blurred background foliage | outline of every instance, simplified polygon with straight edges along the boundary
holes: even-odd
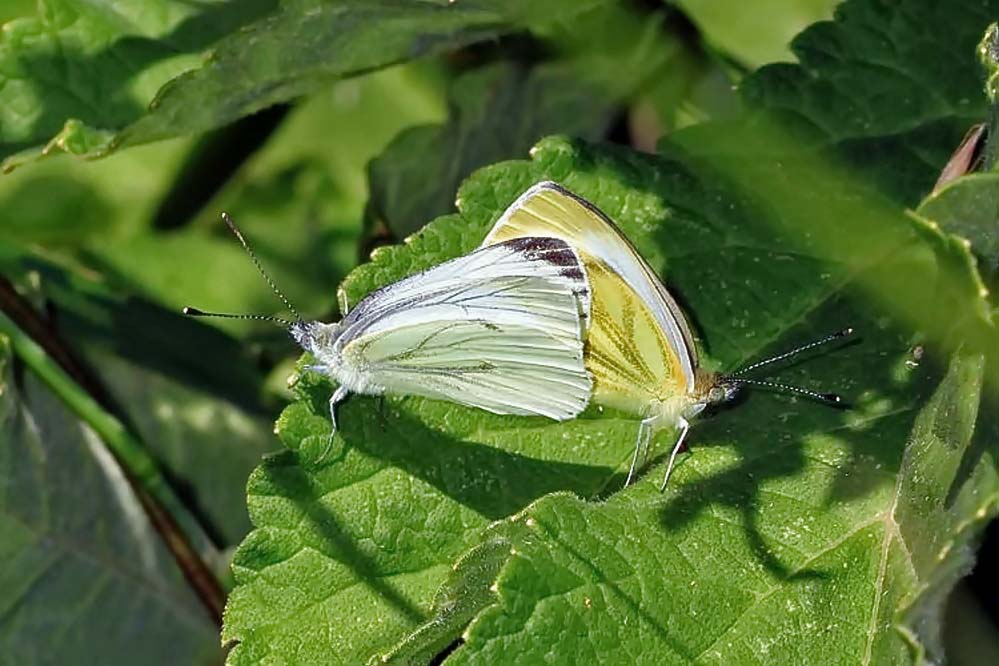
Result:
[[[743,111],[743,100],[769,97],[780,107],[796,83],[735,93],[744,76],[766,63],[795,61],[788,44],[803,28],[833,15],[835,0],[559,2],[468,3],[461,13],[429,16],[424,3],[284,1],[236,2],[17,0],[0,5],[0,144],[5,172],[0,178],[0,309],[67,372],[65,394],[38,379],[12,352],[12,340],[0,336],[0,507],[0,652],[29,663],[120,663],[211,663],[222,659],[210,596],[222,593],[197,583],[199,562],[226,587],[230,552],[248,531],[245,480],[264,454],[278,447],[272,424],[290,394],[285,382],[297,353],[281,329],[235,321],[192,322],[178,314],[184,304],[231,312],[277,312],[276,300],[218,220],[220,211],[231,212],[292,301],[307,316],[337,316],[336,285],[378,245],[401,241],[434,217],[453,211],[457,187],[475,168],[523,156],[542,136],[564,134],[652,151],[674,131],[711,119],[713,133]],[[892,127],[890,112],[878,117],[884,154],[910,129],[933,138],[908,170],[886,175],[869,163],[869,143],[851,157],[891,197],[915,209],[959,139],[952,128],[984,119],[970,102],[967,117],[943,129]],[[997,655],[995,586],[981,566],[952,599],[948,612],[982,638],[953,640],[953,663],[985,663]],[[700,141],[695,130],[665,149],[714,156],[719,178],[732,178],[760,147],[735,128],[727,139]],[[811,119],[850,160],[857,108],[838,107],[831,98],[806,100]],[[946,195],[972,211],[988,210],[994,226],[995,200],[964,180]],[[131,437],[119,450],[94,434],[87,410],[114,418]],[[982,266],[995,272],[995,232],[981,240]],[[137,469],[119,465],[132,444],[148,454]],[[945,225],[951,206],[935,202],[925,212]],[[776,178],[761,196],[779,202],[786,195]],[[994,528],[985,543],[985,563],[999,551]],[[156,519],[157,506],[182,507],[169,521]],[[179,534],[189,542],[188,562],[171,543]],[[90,397],[93,405],[73,407],[74,392]]]

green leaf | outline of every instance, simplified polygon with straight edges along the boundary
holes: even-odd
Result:
[[[276,0],[254,0],[237,4],[215,0],[196,4],[174,0],[156,0],[131,7],[105,1],[47,0],[39,4],[38,16],[15,19],[4,25],[3,47],[0,51],[0,109],[0,153],[5,157],[4,170],[42,155],[65,150],[79,155],[105,152],[114,133],[140,118],[157,90],[167,81],[201,64],[200,53],[231,31],[256,20],[274,9]]]
[[[666,29],[662,13],[643,14],[636,7],[598,0],[587,3],[544,4],[551,14],[526,12],[526,18],[538,39],[513,45],[503,53],[508,59],[481,65],[459,76],[448,91],[450,117],[445,125],[412,128],[400,134],[384,152],[370,164],[371,198],[367,216],[388,228],[398,239],[407,236],[427,222],[452,210],[454,194],[462,180],[480,166],[524,155],[538,139],[556,132],[589,139],[601,139],[637,92],[653,87],[674,115],[682,92],[701,74],[685,44]],[[540,62],[538,52],[558,52]],[[517,15],[516,8],[506,7],[505,13]]]
[[[178,139],[123,152],[103,161],[91,163],[82,168],[78,161],[68,156],[58,156],[2,176],[0,180],[0,228],[6,240],[27,246],[40,245],[59,255],[73,254],[81,245],[108,248],[144,231],[181,167],[192,146],[189,140]]]
[[[171,142],[136,148],[87,165],[65,158],[46,161],[0,179],[0,205],[9,204],[19,213],[1,224],[19,241],[37,243],[76,258],[88,268],[107,276],[120,290],[138,294],[179,311],[185,304],[228,312],[277,312],[281,305],[218,217],[223,209],[233,215],[271,274],[301,312],[317,314],[335,311],[335,287],[357,263],[365,198],[364,169],[367,162],[403,126],[440,117],[443,111],[434,96],[434,73],[409,66],[337,83],[328,93],[314,96],[292,110],[265,146],[253,155],[195,218],[171,230],[157,229],[152,222],[172,180],[181,174],[190,143]],[[291,342],[273,326],[221,321],[218,327],[245,338],[248,332],[267,331],[272,342],[287,341],[281,355],[290,353]],[[68,229],[54,210],[70,210],[79,223]]]
[[[938,173],[969,127],[985,118],[988,109],[981,91],[980,68],[976,63],[976,48],[986,27],[999,13],[999,4],[992,0],[936,3],[925,0],[907,0],[889,8],[882,3],[865,0],[849,0],[838,7],[835,21],[814,24],[793,40],[792,49],[800,63],[768,65],[744,80],[740,90],[748,108],[780,115],[782,123],[806,127],[818,134],[821,144],[835,149],[860,181],[869,178],[879,190],[909,205],[915,205],[930,191]]]
[[[792,57],[788,45],[791,39],[805,27],[820,20],[831,18],[834,9],[842,0],[767,0],[748,3],[733,3],[722,0],[671,0],[671,4],[678,6],[698,27],[706,38],[714,47],[751,68],[778,61],[790,61]]]
[[[188,499],[212,533],[220,547],[235,544],[244,537],[249,527],[244,508],[243,482],[265,453],[276,449],[268,424],[270,413],[262,402],[263,378],[255,368],[248,350],[235,340],[181,315],[137,298],[111,297],[106,291],[80,282],[70,285],[48,282],[44,287],[59,312],[59,334],[72,342],[131,422],[135,430],[177,484],[185,489]],[[115,333],[122,329],[130,331],[126,339]]]
[[[457,78],[449,93],[450,117],[446,125],[412,128],[398,135],[380,156],[370,162],[371,199],[369,213],[399,238],[407,236],[431,219],[453,209],[453,196],[461,181],[477,168],[496,161],[522,155],[541,137],[559,131],[579,136],[598,138],[611,122],[614,101],[598,89],[579,79],[575,66],[565,63],[546,64],[531,68],[511,63],[499,63],[478,69]]]
[[[215,48],[205,66],[169,83],[151,103],[151,112],[121,134],[121,144],[126,145],[216,127],[276,103],[299,97],[332,81],[496,35],[500,22],[496,14],[463,4],[450,6],[389,0],[328,3],[310,0],[289,4],[287,10],[259,22],[246,31],[229,38]],[[204,105],[205,98],[216,101],[215,105]],[[303,48],[287,48],[291,43]]]
[[[509,556],[511,541],[498,535],[484,541],[457,560],[448,576],[437,592],[430,612],[432,619],[417,629],[394,649],[384,654],[372,657],[368,663],[388,663],[405,664],[430,663],[446,650],[467,624],[484,608],[497,600],[496,591],[493,583]]]
[[[999,156],[999,144],[994,139],[999,129],[999,23],[992,23],[986,31],[978,48],[979,59],[985,73],[985,93],[990,106],[990,115],[988,120],[984,154],[982,155],[984,170],[995,171]]]
[[[978,264],[987,283],[994,287],[999,279],[999,193],[999,174],[993,173],[971,174],[955,181],[926,199],[919,208],[919,213],[938,222],[946,231],[968,239],[978,260]]]
[[[497,582],[501,602],[474,620],[454,660],[495,658],[505,647],[526,656],[551,656],[555,644],[577,659],[596,659],[605,654],[670,654],[679,662],[694,659],[724,663],[801,660],[885,662],[925,654],[941,658],[938,620],[942,596],[970,566],[969,540],[996,511],[994,387],[977,425],[974,420],[985,363],[979,358],[957,358],[926,406],[917,396],[906,410],[869,416],[871,434],[843,438],[858,422],[850,419],[837,429],[811,428],[822,449],[805,448],[803,464],[782,468],[771,460],[775,443],[792,439],[773,432],[741,474],[710,474],[718,468],[693,469],[703,493],[689,487],[675,489],[688,513],[710,512],[717,522],[682,519],[680,526],[659,514],[629,522],[628,513],[642,514],[634,498],[621,515],[607,506],[584,505],[577,500],[543,500],[521,520],[541,533],[506,534],[516,554]],[[710,125],[673,138],[682,158],[695,167],[704,190],[671,200],[682,210],[706,210],[718,229],[738,229],[737,238],[769,217],[779,238],[819,263],[818,278],[842,280],[839,300],[856,301],[851,321],[867,332],[863,344],[876,347],[896,329],[896,369],[884,361],[894,353],[886,349],[862,366],[840,361],[838,372],[871,381],[880,371],[900,388],[919,362],[903,354],[915,311],[943,318],[942,326],[919,317],[915,326],[942,342],[949,326],[976,310],[979,321],[988,322],[988,306],[979,299],[983,291],[959,240],[944,237],[918,219],[912,229],[936,252],[934,261],[906,243],[900,213],[856,177],[806,155],[813,144],[793,144],[792,136],[763,122],[753,132]],[[865,506],[884,526],[868,544],[856,543],[863,530],[842,541],[844,522],[824,532],[821,521],[842,519],[854,492],[840,490],[857,482],[870,462],[894,468]],[[773,298],[756,298],[754,318],[774,299],[793,311],[811,287],[775,287]],[[858,450],[898,455],[894,465],[850,454],[857,462],[832,458],[837,438]],[[860,577],[823,575],[818,581],[795,581],[805,570],[794,561],[823,564],[822,573],[839,570],[839,560]],[[747,83],[749,103],[771,112],[771,100],[752,97],[753,85],[774,86],[777,68],[769,68]],[[681,264],[671,276],[688,303],[705,302],[706,293],[692,296]],[[695,304],[692,308],[716,353],[709,331],[727,328]],[[846,145],[847,153],[877,152],[878,136],[866,136]],[[898,161],[873,161],[882,185],[897,177]],[[692,285],[732,289],[731,268],[714,279],[703,276]],[[728,440],[745,447],[753,438],[749,423],[730,430]],[[771,430],[786,417],[757,408],[753,418]],[[830,298],[814,300],[808,321],[822,319]],[[731,240],[705,255],[732,261]],[[899,138],[898,146],[917,153],[923,136]],[[730,522],[744,526],[731,542],[718,536]],[[820,91],[826,82],[812,73],[801,85]],[[692,246],[679,233],[666,236],[678,249]],[[767,490],[768,470],[789,473]],[[747,264],[743,272],[751,286],[759,269]],[[805,548],[812,538],[825,539],[830,548]],[[689,464],[711,464],[699,450]],[[674,554],[673,572],[657,553]],[[984,343],[995,348],[995,331],[988,330]],[[867,448],[882,436],[894,443]],[[790,86],[788,110],[799,102]],[[875,257],[882,253],[892,259],[878,267]],[[903,319],[885,329],[891,313]],[[859,608],[868,623],[854,623]],[[760,565],[769,583],[759,586]],[[710,627],[717,616],[723,619],[713,634]],[[950,355],[945,343],[940,364]]]
[[[33,14],[36,10],[36,3],[32,0],[8,0],[3,6],[0,12],[0,23],[4,23],[13,19]]]
[[[279,437],[296,452],[271,458],[251,476],[248,488],[250,516],[257,528],[238,549],[232,565],[238,586],[229,597],[223,639],[240,642],[230,654],[230,663],[254,663],[267,658],[310,662],[335,656],[341,663],[356,663],[386,650],[429,615],[435,591],[451,571],[451,562],[476,544],[479,531],[489,522],[505,516],[550,491],[570,487],[587,496],[597,493],[614,475],[616,463],[625,456],[627,423],[582,419],[568,430],[543,419],[506,419],[438,402],[412,399],[389,399],[380,409],[376,400],[359,397],[344,406],[342,436],[337,439],[335,465],[317,468],[309,462],[323,454],[329,429],[327,411],[328,385],[307,376],[298,381],[304,398],[289,407],[278,422]],[[592,445],[552,450],[550,441],[590,440]],[[403,261],[382,267],[397,273],[408,268]],[[607,431],[618,431],[618,438],[606,438]]]
[[[189,142],[169,142],[127,151],[85,166],[67,158],[51,159],[3,178],[0,199],[12,213],[1,223],[12,239],[51,248],[71,266],[75,261],[100,270],[105,279],[91,281],[72,271],[62,271],[19,250],[4,260],[7,275],[31,273],[22,283],[36,285],[56,319],[58,331],[93,369],[135,431],[150,448],[221,547],[238,543],[250,528],[245,508],[245,480],[263,453],[280,445],[273,439],[272,413],[262,401],[263,378],[253,369],[262,363],[254,346],[245,346],[179,314],[182,304],[198,304],[233,311],[274,311],[275,299],[236,242],[217,221],[218,210],[230,209],[261,250],[267,265],[304,311],[321,312],[335,306],[335,286],[357,261],[365,162],[405,123],[438,117],[425,76],[398,68],[343,83],[292,112],[269,145],[250,160],[200,222],[170,233],[150,229],[152,217],[188,151]],[[277,328],[273,336],[284,355],[292,345]],[[131,295],[137,291],[171,308],[173,312]],[[405,100],[407,113],[390,110],[392,100]],[[364,121],[364,137],[350,136]],[[332,175],[326,162],[336,164]]]
[[[22,663],[160,663],[164,654],[181,663],[210,664],[220,660],[214,623],[187,584],[159,536],[150,525],[121,468],[95,433],[67,409],[31,372],[17,372],[6,338],[0,338],[0,469],[4,469],[0,511],[0,610],[0,649],[7,658]]]
[[[981,358],[956,358],[922,409],[855,420],[845,428],[809,436],[791,446],[781,445],[780,425],[770,431],[770,446],[739,447],[739,456],[716,450],[698,451],[679,472],[684,478],[662,498],[649,483],[602,504],[590,504],[564,494],[541,499],[501,528],[512,542],[512,556],[496,582],[501,602],[481,614],[465,634],[465,643],[448,663],[495,661],[514,651],[525,662],[553,657],[594,662],[613,654],[637,661],[655,654],[657,663],[851,663],[905,663],[914,657],[914,634],[937,624],[936,608],[924,609],[925,600],[970,567],[969,528],[999,509],[999,483],[992,458],[983,462],[952,504],[945,499],[972,438],[984,367]],[[774,458],[786,458],[778,465],[799,470],[793,477],[773,477]],[[910,437],[900,461],[897,439]],[[940,659],[939,645],[932,644],[927,657]],[[892,453],[868,445],[881,441]],[[740,431],[728,425],[729,438]],[[872,358],[872,350],[854,355]]]
[[[0,105],[5,110],[0,135],[5,170],[60,149],[85,157],[100,157],[118,148],[212,129],[274,104],[300,97],[336,80],[456,47],[497,34],[502,23],[496,14],[461,2],[453,6],[395,0],[326,2],[318,0],[256,1],[250,4],[217,2],[205,6],[171,0],[158,0],[155,8],[125,16],[114,7],[68,0],[47,0],[38,19],[19,19],[6,25],[7,48],[0,54],[0,71],[4,71]],[[33,147],[48,139],[44,148]]]

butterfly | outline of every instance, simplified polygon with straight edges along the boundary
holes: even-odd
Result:
[[[377,395],[414,395],[446,400],[499,414],[544,416],[559,421],[572,419],[587,406],[592,382],[584,364],[582,336],[589,313],[590,295],[586,274],[578,254],[560,239],[522,237],[493,244],[372,291],[338,322],[305,321],[265,271],[252,249],[228,215],[222,218],[245,249],[268,285],[295,318],[291,320],[265,315],[208,312],[189,307],[183,310],[189,316],[266,320],[284,325],[298,344],[316,360],[305,369],[330,377],[338,384],[328,403],[334,436],[337,429],[337,407],[352,394]]]
[[[591,289],[591,309],[586,341],[586,366],[593,378],[592,402],[639,415],[641,419],[626,484],[630,484],[647,458],[652,439],[661,430],[674,429],[678,432],[661,486],[666,488],[678,453],[682,450],[692,420],[709,406],[730,401],[743,385],[750,384],[801,394],[828,404],[841,403],[839,396],[775,382],[746,378],[743,374],[851,334],[853,329],[845,329],[790,351],[756,363],[729,374],[718,374],[701,368],[690,327],[681,309],[652,269],[613,221],[593,204],[554,182],[546,181],[531,186],[498,219],[483,242],[482,247],[523,237],[542,236],[564,239],[579,253],[585,267]]]

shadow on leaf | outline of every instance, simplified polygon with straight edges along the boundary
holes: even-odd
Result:
[[[505,450],[492,445],[468,441],[429,426],[405,411],[388,409],[380,415],[377,409],[356,410],[346,416],[354,422],[344,428],[344,438],[349,446],[367,455],[381,460],[434,487],[442,493],[491,520],[501,519],[519,511],[535,499],[552,492],[570,490],[584,497],[591,496],[600,490],[615,473],[611,467],[550,461]],[[548,423],[540,417],[521,417],[527,424]],[[372,399],[357,398],[358,407],[371,405]],[[466,411],[460,407],[442,406],[443,410]],[[552,430],[560,426],[551,421]]]

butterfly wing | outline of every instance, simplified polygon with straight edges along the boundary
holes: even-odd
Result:
[[[584,268],[578,254],[564,241],[548,238],[522,237],[493,244],[383,287],[366,296],[341,322],[344,332],[342,339],[346,340],[392,325],[388,317],[413,308],[440,305],[451,305],[456,313],[489,298],[493,290],[488,285],[489,281],[513,278],[539,277],[553,280],[555,290],[567,287],[575,298],[577,317],[576,335],[581,335],[590,309],[590,292]],[[504,307],[530,312],[532,305],[525,294],[514,289],[507,289],[502,294]]]
[[[496,223],[485,240],[485,245],[523,236],[550,236],[568,241],[582,256],[590,282],[592,303],[588,339],[587,364],[594,377],[593,398],[603,404],[641,412],[650,400],[688,393],[693,389],[697,358],[691,335],[681,310],[651,268],[612,221],[592,204],[552,182],[541,182],[532,187],[510,206]]]
[[[593,301],[585,360],[594,382],[592,397],[597,403],[643,415],[651,401],[685,393],[685,385],[676,356],[651,311],[620,275],[600,262],[593,262],[590,272]]]
[[[480,250],[383,288],[363,300],[343,322],[344,333],[337,342],[343,365],[363,374],[373,392],[419,395],[477,407],[501,414],[539,414],[561,421],[575,416],[587,405],[592,383],[583,363],[582,318],[588,315],[589,289],[579,257],[565,242],[550,238],[520,238]]]

